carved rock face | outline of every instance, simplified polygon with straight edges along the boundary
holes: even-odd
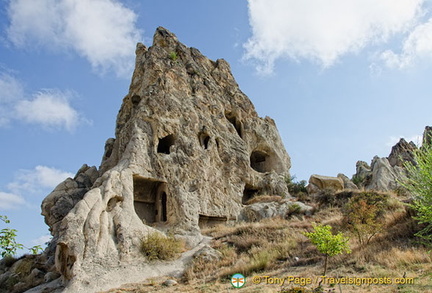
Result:
[[[124,99],[117,118],[116,138],[107,141],[97,180],[93,186],[63,219],[54,232],[58,237],[56,256],[56,266],[65,279],[73,279],[79,276],[90,276],[95,264],[106,266],[114,266],[143,258],[139,251],[141,239],[154,229],[173,232],[177,236],[185,237],[191,245],[200,240],[200,227],[209,222],[217,222],[236,219],[245,201],[256,194],[269,194],[290,196],[283,178],[289,175],[290,159],[283,145],[273,120],[267,117],[263,119],[258,116],[251,102],[240,90],[231,73],[228,63],[221,59],[213,61],[205,57],[196,49],[187,47],[178,41],[175,35],[159,27],[154,35],[153,46],[147,49],[143,44],[137,44],[135,69],[132,79],[129,92]]]

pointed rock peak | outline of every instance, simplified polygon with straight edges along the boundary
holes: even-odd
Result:
[[[403,166],[405,161],[409,161],[413,163],[414,163],[414,157],[413,153],[417,148],[414,143],[409,143],[403,138],[401,138],[399,142],[395,145],[393,146],[390,154],[388,158],[389,162],[392,167],[397,166],[401,167]]]
[[[432,127],[430,126],[426,126],[424,131],[423,134],[423,139],[422,144],[425,145],[430,145],[432,142]]]
[[[154,36],[153,37],[153,46],[158,46],[162,47],[175,48],[179,43],[179,41],[175,34],[172,33],[168,30],[162,27],[158,27],[155,32]]]

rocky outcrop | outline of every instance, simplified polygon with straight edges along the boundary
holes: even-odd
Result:
[[[414,156],[414,152],[417,148],[417,146],[412,142],[408,143],[405,139],[401,138],[399,142],[395,145],[393,146],[390,154],[388,158],[389,163],[392,167],[396,166],[401,167],[403,167],[404,163],[408,161],[409,162],[414,164],[415,163]]]
[[[342,179],[344,185],[344,189],[349,189],[353,190],[358,189],[358,186],[353,183],[347,176],[341,173],[340,173],[336,176],[341,179]]]
[[[313,174],[314,175],[310,175],[308,187],[307,185],[306,188],[309,194],[313,194],[317,193],[326,189],[330,189],[334,191],[339,191],[344,189],[344,183],[342,179],[338,177],[335,177],[325,176]]]
[[[423,134],[422,145],[431,145],[432,143],[432,127],[430,126],[426,126],[424,131]]]
[[[215,61],[209,60],[196,49],[187,47],[178,41],[175,35],[163,28],[158,28],[153,39],[153,45],[148,48],[142,44],[137,45],[135,70],[133,74],[129,92],[124,99],[117,118],[115,137],[107,140],[100,170],[86,167],[78,172],[77,176],[62,183],[43,201],[42,208],[45,219],[55,239],[55,264],[70,292],[100,290],[116,281],[126,283],[146,265],[146,261],[140,250],[142,238],[155,231],[168,231],[184,239],[191,247],[200,241],[200,221],[219,221],[236,219],[243,208],[243,203],[255,195],[266,194],[290,196],[283,178],[289,176],[290,159],[283,145],[273,120],[268,117],[263,119],[258,116],[251,102],[240,90],[231,73],[228,63],[222,59]],[[104,275],[108,271],[113,273]]]
[[[313,208],[301,202],[297,201],[291,201],[284,199],[279,201],[263,202],[258,202],[247,206],[242,209],[239,216],[239,220],[242,221],[252,222],[259,221],[265,218],[271,218],[276,217],[287,218],[293,215],[309,215],[313,213]]]
[[[355,181],[359,187],[364,188],[369,190],[386,191],[398,190],[401,187],[400,182],[405,179],[406,174],[404,168],[404,164],[407,162],[415,164],[414,153],[417,147],[413,142],[408,143],[402,137],[399,142],[394,146],[392,148],[391,152],[388,157],[380,158],[376,156],[373,159],[370,166],[365,162],[359,160],[356,165],[356,173],[353,177],[353,181]]]

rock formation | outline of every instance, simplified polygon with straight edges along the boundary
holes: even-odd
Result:
[[[309,183],[306,187],[307,190],[309,194],[313,194],[317,193],[326,189],[330,189],[334,191],[339,191],[344,189],[344,182],[342,178],[336,177],[324,176],[314,174],[310,176]]]
[[[414,152],[417,148],[417,147],[412,140],[409,144],[405,139],[401,138],[399,142],[395,145],[393,146],[390,154],[387,158],[389,162],[389,164],[393,167],[397,166],[402,167],[406,161],[413,163],[415,163],[414,158]]]
[[[414,157],[414,152],[418,149],[414,142],[407,142],[405,139],[401,138],[397,144],[393,146],[391,151],[388,157],[380,158],[376,156],[373,159],[370,166],[365,161],[358,161],[356,165],[356,174],[352,177],[359,187],[381,191],[386,191],[397,190],[401,188],[400,181],[404,179],[406,175],[404,164],[407,162],[414,164],[416,164]],[[423,145],[430,143],[432,135],[432,128],[426,125],[423,135]]]
[[[153,44],[150,48],[138,43],[136,50],[136,63],[129,91],[124,99],[117,117],[115,137],[107,140],[100,169],[83,166],[74,179],[68,179],[57,187],[42,203],[42,212],[54,238],[51,247],[55,248],[55,264],[70,292],[88,285],[87,292],[91,292],[92,284],[98,276],[99,286],[114,279],[127,283],[134,274],[128,274],[131,270],[136,271],[147,262],[140,252],[141,240],[152,231],[169,231],[178,237],[184,238],[191,247],[201,240],[200,227],[209,223],[228,221],[237,218],[245,202],[255,195],[266,194],[290,196],[283,178],[289,175],[290,159],[283,145],[273,120],[268,117],[263,119],[258,116],[251,102],[240,90],[231,73],[228,63],[221,59],[214,61],[208,59],[195,48],[189,48],[179,42],[175,35],[163,28],[158,28],[153,39]],[[115,272],[101,280],[99,274],[111,270]]]

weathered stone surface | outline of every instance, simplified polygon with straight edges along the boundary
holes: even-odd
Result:
[[[215,220],[236,219],[243,206],[243,202],[257,193],[290,196],[283,178],[289,175],[290,161],[272,118],[259,118],[249,99],[241,92],[230,71],[228,63],[221,59],[214,61],[208,59],[196,49],[187,47],[178,41],[175,35],[163,28],[158,28],[150,48],[138,43],[136,51],[136,65],[129,91],[124,99],[117,118],[115,138],[107,140],[99,171],[86,167],[73,179],[68,179],[57,187],[42,203],[43,215],[52,232],[56,249],[55,264],[67,286],[64,292],[91,291],[101,286],[118,285],[114,282],[128,282],[140,272],[146,261],[140,252],[141,240],[153,231],[170,231],[186,240],[192,246],[201,240],[199,225],[202,218]],[[104,274],[107,270],[111,272],[109,276]]]
[[[82,199],[84,195],[92,186],[99,176],[99,173],[95,167],[90,167],[84,164],[78,171],[73,179],[69,178],[61,183],[43,200],[41,208],[46,223],[52,232],[58,231],[58,226],[61,221],[78,202]]]
[[[375,156],[371,164],[372,174],[371,181],[366,187],[366,189],[369,189],[381,191],[388,191],[397,189],[401,185],[397,182],[403,178],[404,174],[403,168],[398,166],[392,167],[389,162],[387,158],[380,158]]]
[[[318,192],[319,191],[327,189],[331,189],[335,191],[343,190],[344,186],[344,183],[342,179],[338,177],[334,177],[318,175],[315,174],[310,176],[309,183],[307,187],[306,187],[309,194],[313,194]]]
[[[217,250],[213,248],[208,245],[205,245],[199,250],[195,253],[193,257],[195,258],[199,258],[207,262],[212,262],[220,260],[222,257],[222,253]]]
[[[344,185],[344,189],[358,189],[357,185],[356,185],[345,175],[341,173],[340,173],[336,176],[341,179],[342,179]]]
[[[432,127],[430,126],[426,126],[424,131],[423,134],[422,145],[431,145],[432,141]]]
[[[259,221],[265,218],[280,217],[285,218],[291,215],[310,215],[314,209],[312,207],[305,204],[297,201],[281,200],[282,201],[264,202],[260,202],[245,206],[241,211],[239,217],[240,221],[252,222]]]
[[[409,161],[407,162],[415,163],[414,156],[414,152],[417,148],[417,146],[412,142],[408,143],[405,139],[401,138],[399,142],[395,145],[393,146],[390,154],[388,158],[387,158],[389,162],[392,167],[396,166],[403,167],[404,162]]]

